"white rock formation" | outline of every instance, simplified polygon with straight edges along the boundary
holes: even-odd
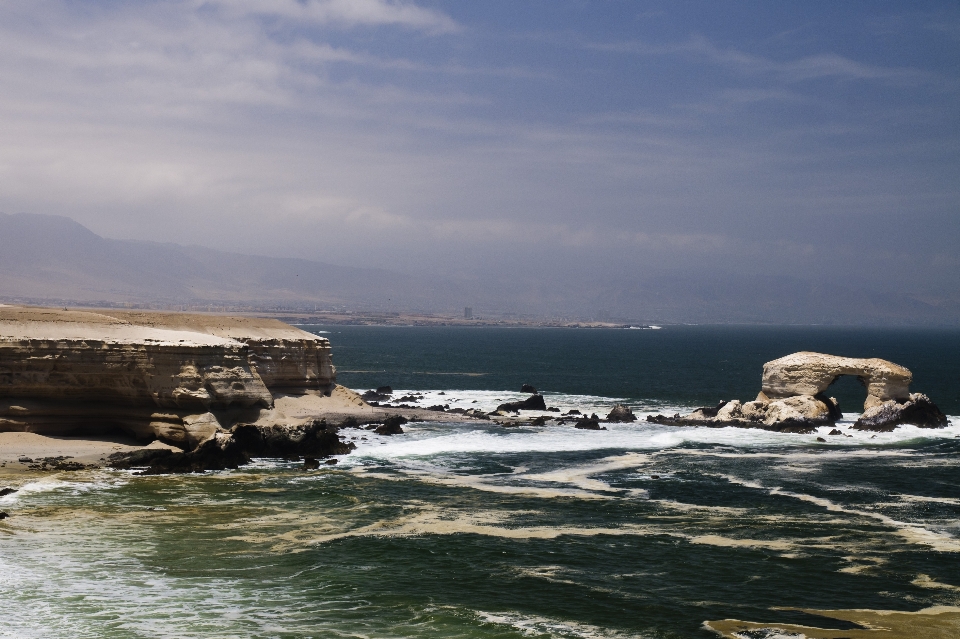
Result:
[[[647,421],[676,426],[740,426],[792,432],[812,432],[817,426],[835,423],[842,415],[835,399],[827,397],[824,392],[841,375],[854,375],[861,379],[868,392],[864,413],[853,427],[866,430],[891,430],[900,424],[912,424],[930,429],[947,426],[947,418],[927,396],[908,392],[912,376],[908,369],[885,360],[848,358],[810,352],[798,352],[767,363],[763,367],[762,389],[755,401],[743,403],[737,400],[723,402],[714,408],[700,408],[685,416],[649,416]]]
[[[813,396],[824,392],[841,375],[853,375],[861,379],[867,389],[868,394],[864,408],[868,409],[885,401],[909,398],[909,386],[912,380],[912,374],[908,369],[888,361],[876,358],[866,359],[849,358],[811,352],[799,352],[765,363],[763,370],[761,395],[757,399],[762,401],[795,396]]]

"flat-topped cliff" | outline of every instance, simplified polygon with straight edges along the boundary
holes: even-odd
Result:
[[[155,437],[190,447],[219,429],[240,420],[256,421],[264,411],[273,411],[275,396],[331,393],[336,383],[328,340],[271,319],[125,311],[76,311],[0,305],[0,431],[29,431],[51,434],[94,433],[121,430],[143,438]]]

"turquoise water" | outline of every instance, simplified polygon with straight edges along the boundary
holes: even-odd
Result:
[[[703,622],[729,618],[850,628],[784,607],[898,610],[960,603],[960,420],[937,432],[907,427],[877,435],[849,430],[853,413],[839,427],[852,437],[781,434],[739,429],[678,429],[641,423],[608,426],[608,431],[578,431],[568,426],[504,428],[488,424],[409,424],[401,437],[346,431],[359,448],[336,466],[305,472],[300,464],[265,460],[239,470],[184,477],[146,477],[106,470],[34,476],[17,493],[0,498],[0,508],[12,515],[0,523],[0,637],[650,637],[715,637]],[[681,340],[664,331],[479,331],[329,327],[336,362],[342,372],[340,380],[358,389],[389,382],[398,391],[424,391],[424,401],[484,407],[518,396],[522,381],[542,386],[551,405],[599,412],[621,399],[642,414],[755,394],[760,370],[750,362],[776,348],[773,329],[757,329],[756,352],[735,351],[707,329],[689,328]],[[876,345],[882,352],[857,353],[811,343],[809,349],[889,357],[914,369],[918,387],[949,408],[950,383],[934,384],[927,366],[950,372],[958,360],[945,361],[957,344],[920,331],[891,355],[881,348],[877,332],[851,333],[845,344]],[[749,329],[731,329],[736,344],[748,341]],[[792,351],[799,332],[776,355]],[[637,364],[637,352],[653,354]]]

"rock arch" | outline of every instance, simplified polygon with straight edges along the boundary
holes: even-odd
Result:
[[[912,380],[912,373],[904,367],[883,359],[873,358],[865,359],[844,357],[812,352],[798,352],[766,363],[763,368],[762,387],[758,400],[765,401],[803,395],[814,396],[821,394],[840,376],[851,375],[860,378],[867,390],[867,397],[864,406],[864,411],[891,400],[908,400],[910,396],[909,387]]]

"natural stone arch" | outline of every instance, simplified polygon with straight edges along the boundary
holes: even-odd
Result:
[[[867,397],[864,406],[865,410],[890,400],[908,400],[910,396],[909,388],[913,374],[906,368],[885,360],[874,358],[864,359],[843,357],[811,352],[798,352],[766,363],[763,368],[762,387],[758,400],[765,401],[801,395],[813,396],[823,393],[839,376],[850,375],[860,378],[867,390]]]

